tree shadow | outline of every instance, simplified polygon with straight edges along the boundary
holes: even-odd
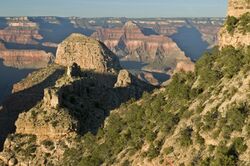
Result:
[[[60,104],[58,108],[59,111],[67,109],[72,117],[77,120],[79,124],[78,129],[78,134],[83,135],[88,132],[96,134],[98,130],[104,123],[105,118],[109,115],[111,110],[113,110],[132,98],[139,99],[142,95],[144,91],[152,91],[154,87],[143,82],[132,76],[132,84],[125,87],[114,87],[117,80],[117,75],[96,73],[89,71],[83,71],[74,81],[69,84],[66,84],[62,86],[57,94],[60,94],[59,99]],[[44,98],[44,88],[53,87],[55,83],[65,72],[64,70],[57,70],[42,82],[32,87],[16,93],[10,96],[7,100],[3,102],[3,109],[0,113],[1,120],[0,121],[0,149],[3,148],[3,144],[7,136],[12,133],[15,133],[15,123],[20,113],[27,111],[36,105],[40,101]]]

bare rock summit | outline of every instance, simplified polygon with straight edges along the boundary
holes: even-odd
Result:
[[[61,43],[58,47],[56,58],[55,62],[60,65],[65,66],[70,66],[74,63],[75,63],[80,66],[81,69],[92,70],[96,72],[110,72],[117,73],[120,69],[120,65],[119,60],[112,51],[111,51],[101,42],[91,38],[85,36],[80,34],[72,34]]]

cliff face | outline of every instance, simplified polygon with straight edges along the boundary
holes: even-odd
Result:
[[[220,30],[219,35],[219,43],[220,47],[224,47],[228,45],[231,45],[235,47],[242,47],[250,45],[250,31],[249,27],[250,11],[250,1],[246,0],[231,0],[229,1],[228,10],[228,17],[226,22],[223,28]]]
[[[109,114],[111,110],[132,98],[137,98],[141,97],[144,91],[151,91],[153,87],[141,81],[125,70],[121,70],[119,62],[113,53],[108,49],[102,43],[78,34],[73,34],[60,44],[56,64],[52,64],[47,67],[32,73],[25,79],[14,86],[13,90],[14,94],[3,103],[3,109],[0,113],[2,120],[0,126],[0,140],[7,136],[7,133],[12,133],[6,140],[4,144],[4,150],[0,154],[0,164],[8,164],[12,163],[20,165],[35,165],[39,164],[44,165],[60,165],[65,151],[70,148],[77,148],[77,144],[79,136],[84,136],[87,132],[96,133],[99,127],[103,125],[105,119]],[[8,129],[1,126],[8,124]]]
[[[224,47],[228,45],[231,45],[235,47],[239,47],[246,46],[250,44],[250,33],[243,34],[238,30],[235,31],[233,35],[229,33],[228,32],[226,28],[225,27],[221,29],[219,35],[219,43],[220,47]]]
[[[25,30],[17,29],[7,28],[3,30],[0,30],[0,39],[4,40],[4,41],[12,43],[25,44],[37,44],[39,43],[35,40],[41,40],[42,38],[42,37],[38,32],[38,30]]]
[[[250,12],[250,1],[248,0],[229,0],[228,7],[228,16],[232,16],[239,17],[245,13]]]
[[[123,28],[107,29],[100,29],[95,33],[92,36],[102,41],[113,51],[119,56],[121,60],[128,61],[134,61],[146,63],[150,64],[146,67],[151,70],[158,70],[163,71],[167,69],[174,69],[178,61],[190,61],[178,47],[170,38],[160,35],[152,35],[148,36],[144,35],[139,27],[134,23],[130,21],[125,24]]]
[[[54,58],[53,54],[49,53],[44,52],[46,51],[32,50],[23,50],[7,49],[1,50],[0,48],[0,58],[4,60],[4,62],[3,60],[4,65],[21,69],[37,69],[45,67],[49,64],[53,62]]]

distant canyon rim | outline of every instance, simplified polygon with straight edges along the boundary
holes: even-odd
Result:
[[[204,51],[208,50],[218,43],[217,34],[220,28],[223,24],[224,18],[165,18],[139,19],[117,18],[85,18],[71,17],[67,18],[53,17],[2,17],[0,20],[0,57],[3,61],[0,65],[4,72],[0,72],[0,78],[6,78],[6,73],[11,76],[7,77],[8,81],[1,81],[0,86],[0,101],[11,93],[12,85],[28,75],[27,74],[37,69],[45,67],[54,61],[57,45],[72,33],[78,33],[93,37],[105,43],[120,59],[121,65],[142,80],[150,83],[154,85],[160,85],[166,81],[175,70],[193,70],[192,62],[198,59]]]

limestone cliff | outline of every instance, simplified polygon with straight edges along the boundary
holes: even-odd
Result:
[[[229,0],[228,7],[228,16],[232,16],[239,17],[245,13],[250,12],[250,1],[248,0]]]
[[[229,0],[228,11],[228,17],[226,22],[223,28],[220,30],[219,35],[219,43],[220,47],[224,47],[228,45],[231,45],[235,47],[242,47],[250,45],[250,30],[249,26],[250,14],[250,1],[248,0]]]

